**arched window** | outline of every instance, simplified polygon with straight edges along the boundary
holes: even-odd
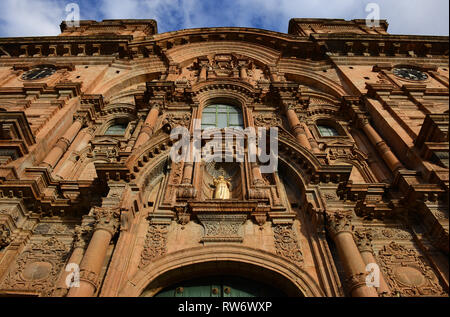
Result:
[[[115,124],[109,127],[105,133],[105,135],[112,135],[121,136],[125,135],[126,130],[128,125],[128,123],[121,123],[119,124]]]
[[[317,126],[321,136],[324,137],[334,136],[338,136],[340,135],[338,131],[333,127],[329,126],[330,125],[319,124]]]
[[[215,128],[220,128],[220,129],[228,127],[237,128],[243,128],[244,126],[242,113],[240,109],[234,106],[221,104],[215,104],[207,107],[203,110],[202,117],[202,129]]]

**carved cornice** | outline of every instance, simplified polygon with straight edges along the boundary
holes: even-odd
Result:
[[[321,48],[322,52],[332,56],[363,56],[367,57],[374,56],[394,56],[417,57],[448,56],[448,52],[449,46],[448,37],[442,36],[425,36],[403,35],[360,34],[343,34],[336,33],[334,34],[312,34],[311,37]]]

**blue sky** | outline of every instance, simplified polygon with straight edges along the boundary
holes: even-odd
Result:
[[[368,14],[365,10],[367,3],[377,3],[380,8],[380,18],[388,20],[390,34],[441,35],[449,35],[449,0],[443,0],[96,0],[0,0],[0,37],[34,36],[55,35],[59,34],[59,25],[66,17],[65,6],[71,2],[79,4],[81,19],[88,20],[118,19],[122,18],[137,19],[157,19],[159,33],[187,28],[233,26],[260,28],[287,33],[289,18],[318,18],[365,19]]]

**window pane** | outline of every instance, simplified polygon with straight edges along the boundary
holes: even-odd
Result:
[[[229,127],[243,127],[243,122],[242,113],[239,108],[229,105],[218,104],[206,107],[203,111],[202,116],[202,128],[204,129],[208,127],[224,128]]]
[[[215,112],[213,113],[203,113],[202,122],[202,124],[207,124],[216,125],[216,114]]]
[[[117,124],[108,128],[108,129],[105,134],[106,135],[124,135],[128,124]]]
[[[217,118],[217,127],[220,128],[224,128],[228,126],[228,117],[227,113],[218,113]]]
[[[229,125],[232,126],[243,126],[243,119],[241,114],[239,113],[230,113],[229,116]]]
[[[339,136],[339,134],[336,129],[335,129],[332,127],[323,125],[319,125],[318,128],[321,135],[322,136]]]

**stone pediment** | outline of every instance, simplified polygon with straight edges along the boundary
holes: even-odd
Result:
[[[112,137],[104,136],[100,137],[96,137],[94,141],[92,141],[92,144],[95,146],[119,146],[119,144],[120,142],[116,139]]]

